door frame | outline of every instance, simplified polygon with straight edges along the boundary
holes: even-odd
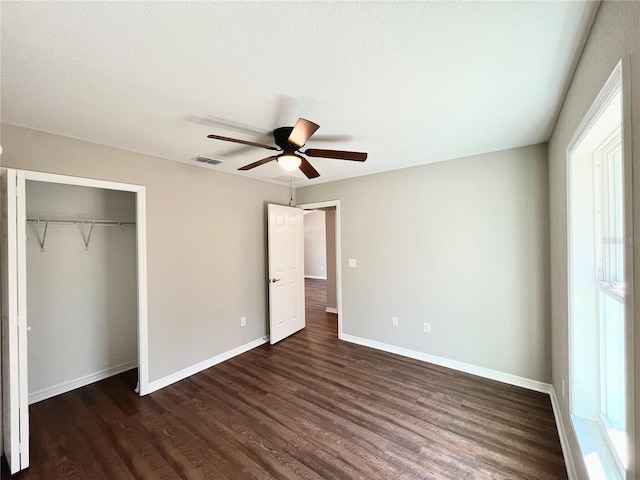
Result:
[[[341,258],[341,225],[340,200],[328,200],[330,201],[325,201],[297,204],[296,207],[306,210],[310,210],[331,207],[335,207],[335,247],[336,253],[335,257],[336,265],[336,299],[338,315],[338,338],[342,340],[343,334],[342,296],[342,289]]]
[[[29,466],[29,433],[27,364],[26,347],[26,299],[24,295],[25,277],[19,273],[26,271],[26,244],[22,244],[17,240],[25,236],[25,226],[23,222],[18,222],[18,218],[24,217],[24,198],[20,198],[18,186],[20,182],[24,183],[24,172],[3,169],[2,181],[3,185],[2,205],[3,213],[6,207],[6,216],[2,220],[3,241],[2,250],[2,353],[2,421],[2,452],[6,457],[10,473],[13,474]]]
[[[136,245],[137,253],[136,257],[137,267],[137,315],[138,351],[138,385],[136,391],[141,396],[150,393],[149,386],[148,317],[147,294],[147,257],[146,234],[146,192],[144,186],[102,180],[32,171],[25,171],[25,181],[37,181],[51,183],[98,188],[109,190],[125,191],[134,193],[136,202]]]

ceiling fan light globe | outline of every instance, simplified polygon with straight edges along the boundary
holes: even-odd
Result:
[[[285,154],[278,157],[277,161],[286,171],[291,172],[297,169],[301,164],[301,158],[295,155]]]

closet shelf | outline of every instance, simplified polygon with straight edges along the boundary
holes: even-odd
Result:
[[[26,218],[27,223],[44,224],[44,230],[42,239],[40,242],[41,252],[45,253],[45,243],[49,224],[66,225],[82,225],[83,240],[85,245],[85,250],[89,251],[89,245],[94,226],[112,226],[135,225],[135,222],[128,222],[104,220],[81,220],[59,219]],[[85,231],[84,225],[91,225],[88,234]]]

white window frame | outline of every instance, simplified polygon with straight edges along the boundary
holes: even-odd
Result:
[[[630,83],[629,57],[619,62],[576,131],[566,150],[567,166],[567,193],[568,313],[568,338],[569,344],[567,401],[571,415],[571,425],[578,444],[582,446],[585,436],[590,443],[588,451],[583,449],[584,471],[593,472],[593,442],[601,444],[607,478],[618,478],[631,479],[635,477],[634,455],[636,441],[635,437],[634,398],[635,383],[634,374],[634,329],[633,246],[637,243],[633,235],[631,153],[631,114],[629,89]],[[608,435],[603,436],[598,424],[606,431],[606,423],[600,418],[601,388],[599,377],[600,353],[599,334],[593,347],[591,363],[585,369],[580,356],[576,356],[576,351],[584,347],[580,325],[576,324],[575,312],[585,309],[579,302],[582,298],[575,292],[580,292],[580,279],[575,287],[573,275],[576,270],[573,249],[584,232],[574,231],[572,186],[574,153],[607,108],[611,100],[618,92],[622,93],[621,105],[622,167],[624,191],[624,233],[627,237],[624,242],[624,268],[625,276],[623,282],[604,282],[608,273],[603,270],[602,283],[594,277],[594,288],[598,296],[601,289],[623,301],[625,309],[624,330],[625,352],[624,356],[625,414],[626,455],[620,460],[617,455],[610,455],[606,460],[607,452],[612,453]],[[579,387],[589,373],[598,377],[593,388],[595,396],[591,404],[583,399]],[[574,414],[575,407],[591,410],[594,415],[587,415],[592,421],[593,427],[583,422],[584,418]],[[593,259],[595,264],[596,254]]]
[[[611,190],[611,177],[615,177],[612,156],[618,151],[622,152],[622,135],[621,128],[617,128],[596,151],[594,157],[594,190],[596,217],[596,236],[597,278],[603,288],[609,290],[615,295],[624,298],[625,283],[617,280],[617,249],[610,244],[620,242],[624,243],[624,238],[617,238],[616,234],[615,215],[611,210],[611,201],[614,194]]]

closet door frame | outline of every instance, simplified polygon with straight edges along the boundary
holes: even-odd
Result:
[[[26,345],[27,341],[25,280],[26,264],[26,244],[18,239],[25,238],[25,224],[19,220],[24,217],[24,195],[20,194],[18,186],[24,184],[24,172],[12,170],[2,169],[2,331],[2,388],[3,448],[11,475],[29,466],[29,419]]]
[[[137,322],[138,344],[138,385],[136,390],[141,396],[149,394],[148,326],[147,291],[147,258],[146,235],[146,209],[145,186],[63,175],[32,171],[24,171],[24,180],[79,186],[91,187],[103,189],[131,192],[135,193],[136,203],[137,291]],[[24,196],[25,188],[20,189]]]

